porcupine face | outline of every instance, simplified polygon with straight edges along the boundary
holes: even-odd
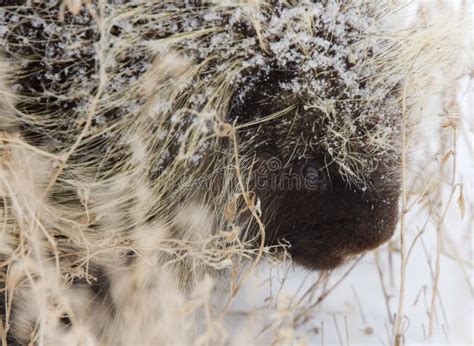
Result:
[[[266,229],[266,243],[272,245],[286,240],[290,245],[289,251],[296,262],[310,269],[332,269],[352,256],[379,246],[393,235],[397,220],[400,188],[397,140],[400,118],[396,86],[386,88],[370,85],[372,78],[367,75],[377,72],[369,71],[365,65],[380,47],[372,46],[352,50],[352,43],[360,38],[361,33],[350,24],[350,13],[344,18],[319,22],[314,37],[308,39],[309,44],[300,46],[294,44],[285,35],[269,45],[274,57],[269,64],[270,70],[254,86],[244,99],[235,103],[229,118],[242,126],[239,134],[246,150],[244,156],[256,155],[252,186],[261,203]],[[282,10],[282,16],[289,15],[288,11]]]
[[[385,153],[377,158],[371,171],[364,177],[365,181],[351,182],[349,177],[341,174],[341,167],[336,163],[326,147],[320,143],[308,144],[312,137],[326,135],[321,131],[323,114],[317,111],[306,111],[299,103],[295,110],[278,119],[243,130],[241,134],[242,140],[259,143],[250,147],[250,151],[255,154],[256,162],[252,182],[253,189],[261,201],[263,216],[266,227],[266,244],[273,245],[286,240],[290,245],[289,251],[296,262],[310,269],[330,269],[339,265],[352,256],[374,248],[386,241],[392,236],[396,225],[398,212],[399,182],[397,175],[399,167],[394,153]],[[253,97],[245,102],[245,107],[235,112],[244,117],[254,115],[256,111],[265,114],[271,114],[280,110],[279,100],[288,96],[286,90],[271,90],[275,83],[281,83],[279,79],[265,82],[268,89],[261,87],[262,93],[256,92]],[[364,153],[364,145],[357,149]]]
[[[392,235],[396,220],[399,191],[396,139],[400,114],[396,77],[392,79],[382,57],[387,47],[370,36],[379,29],[369,6],[362,3],[296,1],[295,5],[282,1],[268,2],[257,10],[249,5],[203,6],[140,2],[106,7],[113,19],[105,28],[97,26],[86,8],[76,17],[66,13],[65,23],[58,23],[58,5],[38,5],[37,9],[14,7],[8,13],[7,56],[23,66],[15,86],[23,98],[18,107],[26,114],[62,114],[43,124],[24,125],[24,133],[34,144],[55,141],[54,148],[60,151],[73,144],[94,101],[92,95],[99,95],[104,101],[94,108],[91,130],[100,134],[85,138],[78,151],[87,152],[89,162],[94,162],[94,151],[108,150],[112,144],[127,140],[123,133],[107,133],[103,128],[118,124],[128,131],[133,122],[143,122],[142,127],[136,126],[136,137],[144,137],[149,143],[145,157],[153,184],[164,176],[171,167],[181,167],[176,157],[183,157],[199,164],[199,158],[212,156],[229,148],[216,148],[202,139],[219,123],[228,122],[236,127],[243,172],[251,171],[250,188],[261,201],[267,244],[290,243],[290,253],[297,262],[313,269],[329,269],[339,264],[347,257],[378,246]],[[163,82],[156,77],[156,88],[144,95],[141,90],[142,78],[156,65],[161,72],[168,70],[158,61],[171,52],[187,59],[191,67]],[[104,176],[114,176],[113,167],[126,166],[126,155],[106,156],[110,166],[100,163],[100,169],[110,169]],[[185,152],[182,137],[197,138],[194,152]],[[101,63],[106,63],[104,90],[98,93]],[[159,188],[179,185],[177,175],[168,174],[177,181],[161,181]],[[191,163],[179,171],[189,176],[195,168]],[[102,43],[106,53],[104,62],[100,61],[98,53]],[[75,153],[71,160],[86,162],[81,155]],[[170,194],[176,203],[187,196]],[[152,115],[150,104],[160,104]],[[145,18],[134,18],[141,13],[149,13]],[[39,20],[29,21],[28,16],[37,16]],[[215,167],[211,165],[208,174],[213,175]],[[193,75],[188,81],[182,76]]]

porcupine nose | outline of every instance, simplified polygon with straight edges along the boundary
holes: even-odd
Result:
[[[373,180],[375,186],[351,186],[338,175],[326,171],[316,162],[310,160],[299,169],[305,184],[299,186],[288,184],[279,190],[267,185],[261,193],[263,210],[268,214],[267,223],[268,242],[273,245],[284,240],[290,244],[289,252],[296,262],[310,269],[330,269],[339,265],[349,258],[362,252],[373,249],[390,239],[394,232],[398,217],[399,185],[397,181],[391,182]],[[294,166],[292,171],[299,171]]]

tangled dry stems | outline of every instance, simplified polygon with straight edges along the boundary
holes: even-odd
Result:
[[[9,131],[1,132],[0,191],[3,199],[0,217],[1,228],[2,266],[9,269],[2,278],[7,298],[5,304],[6,317],[1,332],[4,345],[11,320],[11,305],[18,289],[27,283],[38,296],[40,320],[30,339],[43,343],[47,335],[39,326],[47,326],[50,316],[71,303],[64,290],[75,278],[82,277],[91,283],[98,279],[88,271],[91,260],[107,263],[112,270],[123,271],[123,264],[117,258],[130,251],[141,260],[133,269],[154,267],[158,261],[164,261],[164,270],[180,263],[189,263],[196,288],[190,299],[178,316],[203,312],[206,317],[202,333],[193,340],[199,344],[207,344],[217,339],[225,339],[227,332],[221,325],[238,291],[264,257],[271,263],[280,262],[271,249],[264,246],[265,228],[260,219],[258,204],[247,187],[248,171],[243,171],[236,134],[239,128],[221,122],[218,116],[226,111],[221,107],[232,94],[223,79],[213,81],[212,89],[214,93],[202,111],[194,115],[197,121],[184,132],[177,160],[153,186],[143,178],[143,172],[149,172],[151,163],[166,155],[165,150],[172,145],[173,136],[159,143],[155,136],[171,125],[163,123],[156,128],[149,128],[147,119],[132,121],[137,115],[137,110],[105,127],[92,128],[94,117],[113,107],[125,107],[137,94],[152,101],[144,106],[146,116],[153,118],[155,110],[163,99],[184,102],[181,109],[183,115],[193,113],[192,106],[179,98],[179,87],[185,88],[202,66],[191,66],[181,59],[167,74],[163,74],[165,64],[169,69],[169,60],[158,60],[153,63],[145,76],[127,89],[131,94],[120,92],[111,97],[105,88],[115,77],[107,71],[110,55],[120,56],[136,38],[129,37],[112,51],[106,48],[110,30],[103,3],[99,1],[98,11],[88,4],[91,15],[102,34],[97,46],[98,86],[92,95],[85,93],[87,105],[69,133],[67,150],[63,151],[34,147]],[[389,294],[384,291],[389,321],[393,324],[393,334],[396,346],[403,342],[406,268],[415,243],[421,240],[428,224],[424,223],[410,244],[405,237],[412,232],[407,222],[410,213],[420,213],[419,205],[427,206],[427,218],[436,220],[437,248],[434,266],[428,334],[434,334],[436,311],[441,304],[438,286],[441,277],[440,263],[448,237],[443,223],[456,195],[461,214],[465,213],[463,186],[456,179],[456,144],[459,139],[459,112],[451,86],[459,76],[447,79],[439,86],[445,97],[443,107],[445,122],[440,130],[442,160],[438,172],[420,188],[414,189],[410,181],[410,149],[417,144],[407,132],[424,119],[423,88],[433,79],[432,68],[437,66],[445,79],[456,60],[455,43],[446,43],[459,28],[431,25],[427,22],[384,38],[393,41],[393,50],[367,63],[391,68],[374,85],[392,84],[391,76],[404,75],[402,147],[403,190],[400,235],[400,248],[392,247],[388,254],[400,253],[400,288],[398,309],[394,319],[390,306]],[[234,198],[241,199],[260,229],[260,246],[255,248],[251,241],[243,242],[238,235],[243,229],[226,229],[214,234],[200,234],[200,238],[168,239],[168,224],[180,220],[159,220],[151,226],[144,224],[147,213],[174,216],[173,205],[153,201],[170,199],[165,193],[171,180],[178,182],[172,199],[180,200],[200,171],[191,176],[185,168],[189,161],[209,140],[215,141],[228,137],[232,149],[222,164],[224,171],[224,181],[233,193],[216,196],[215,205],[229,205]],[[286,302],[280,289],[263,309],[275,312],[256,337],[264,335],[274,343],[290,343],[300,338],[297,330],[308,321],[317,307],[349,274],[356,265],[357,261],[331,285],[331,274],[322,273],[308,289]],[[359,176],[364,166],[363,160],[352,152],[348,146],[354,124],[349,122],[341,124],[332,119],[331,104],[322,112],[335,127],[328,129],[327,147],[341,139],[335,158],[349,180]],[[109,148],[106,157],[120,157],[125,146],[130,146],[130,159],[117,168],[115,176],[99,176],[102,186],[89,177],[106,159],[87,153],[94,148],[86,145],[109,133],[121,133],[122,142]],[[206,275],[210,268],[217,271],[226,268],[231,272],[230,294],[218,318],[214,318],[210,294],[214,285]],[[47,195],[54,190],[67,191],[72,185],[76,188],[84,209],[80,212],[48,203]],[[386,133],[379,128],[369,135],[372,145],[367,146],[367,157],[378,152],[386,153],[391,147],[384,147]],[[241,73],[241,57],[228,63],[226,79]],[[110,217],[102,235],[87,229],[94,221]],[[181,40],[218,33],[220,28],[211,28],[180,36]],[[448,198],[441,193],[447,164],[451,160]],[[156,241],[147,243],[145,235],[151,235],[150,228],[160,228]],[[257,120],[261,122],[272,120],[292,110],[290,106],[282,112]],[[153,81],[161,77],[160,101],[151,96],[157,91]],[[47,304],[53,297],[60,301],[58,311],[52,311]],[[131,212],[125,223],[119,216],[124,205]],[[162,43],[153,42],[146,49],[159,52]],[[467,274],[472,268],[461,258],[456,258]],[[268,50],[266,39],[259,33],[258,40],[263,50]],[[53,119],[29,119],[25,113],[24,121],[46,123]],[[65,2],[67,10],[77,12],[77,3]],[[138,9],[130,9],[117,16],[133,16]],[[194,89],[204,93],[209,84],[204,82]],[[172,260],[155,257],[154,252],[172,256]],[[385,288],[384,273],[377,264],[380,280]],[[68,237],[72,242],[57,242],[58,235]],[[77,161],[78,153],[91,159],[85,162]],[[265,31],[256,21],[257,33]],[[209,119],[214,123],[211,132],[208,128]],[[217,57],[210,55],[203,65]],[[433,202],[440,199],[446,202],[441,205]],[[74,97],[78,95],[55,95],[59,97]],[[186,278],[178,278],[177,282],[190,281]],[[236,210],[226,218],[234,219]],[[163,150],[151,153],[157,146]],[[73,309],[67,309],[73,319]],[[396,59],[396,64],[385,63]]]

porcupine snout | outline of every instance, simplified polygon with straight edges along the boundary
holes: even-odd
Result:
[[[255,157],[256,163],[251,181],[251,187],[261,202],[263,219],[266,229],[266,245],[276,245],[283,242],[289,242],[289,251],[295,261],[311,269],[331,269],[343,263],[352,256],[375,248],[389,239],[393,235],[398,217],[398,201],[400,194],[400,167],[397,140],[398,114],[394,111],[389,123],[382,124],[378,117],[365,117],[363,122],[358,120],[364,117],[356,111],[328,119],[322,111],[306,109],[305,104],[311,101],[296,98],[281,87],[295,76],[276,72],[257,86],[255,91],[232,110],[231,117],[237,123],[247,124],[257,117],[256,125],[244,127],[239,136],[246,156]],[[375,130],[386,133],[387,151],[369,142]],[[344,129],[353,125],[355,135],[348,134]],[[282,109],[292,109],[284,114],[273,117],[268,115],[280,114]],[[335,128],[339,130],[335,139],[330,137]],[[350,168],[350,158],[358,164]],[[345,147],[339,144],[345,140]],[[255,229],[253,236],[259,231]]]
[[[289,251],[295,261],[310,269],[331,269],[341,264],[347,259],[362,252],[373,249],[390,239],[394,232],[398,217],[399,180],[389,176],[389,168],[395,168],[384,164],[374,174],[372,182],[363,187],[347,184],[333,167],[325,167],[324,161],[315,159],[300,160],[285,167],[278,166],[279,160],[274,157],[265,161],[265,169],[254,179],[256,195],[260,198],[266,223],[266,241],[269,246],[286,240],[290,245]]]

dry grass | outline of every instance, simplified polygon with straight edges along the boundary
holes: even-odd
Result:
[[[119,56],[135,38],[131,35],[110,50],[106,48],[110,32],[103,1],[95,8],[85,1],[102,36],[97,45],[98,88],[89,96],[82,113],[73,117],[77,125],[68,133],[69,145],[62,152],[49,148],[31,146],[13,131],[11,94],[5,85],[1,85],[0,113],[3,130],[0,134],[0,239],[2,274],[0,279],[5,296],[5,321],[0,326],[2,344],[6,346],[9,329],[37,344],[97,344],[105,341],[115,343],[195,343],[201,345],[242,342],[284,344],[336,341],[348,345],[355,339],[350,318],[330,314],[332,320],[314,327],[314,320],[327,312],[321,307],[369,256],[356,258],[348,267],[333,273],[309,273],[288,295],[292,266],[275,257],[273,249],[264,246],[265,230],[258,202],[247,187],[251,166],[241,155],[236,136],[237,129],[221,121],[231,88],[224,77],[202,81],[192,88],[197,95],[208,87],[213,93],[200,112],[192,111],[193,105],[180,94],[203,66],[193,66],[179,52],[156,59],[143,77],[129,88],[130,94],[119,92],[111,97],[105,90],[117,73],[106,68],[110,58]],[[450,334],[439,285],[450,278],[442,269],[442,261],[455,261],[463,271],[472,296],[470,249],[460,248],[459,236],[451,226],[453,209],[459,209],[459,218],[472,219],[472,202],[459,172],[459,142],[470,140],[459,102],[460,82],[468,73],[459,59],[467,19],[461,15],[456,23],[447,22],[447,8],[420,6],[414,23],[383,38],[394,43],[396,49],[370,62],[374,64],[397,60],[376,84],[393,83],[392,76],[403,75],[401,159],[403,189],[399,235],[390,245],[376,252],[373,270],[380,281],[383,298],[379,305],[387,312],[387,333],[385,341],[396,346],[409,342],[407,305],[412,293],[409,265],[421,259],[413,255],[423,245],[432,280],[424,291],[428,301],[425,340],[441,334]],[[216,143],[224,138],[230,143],[230,150],[219,159],[219,170],[223,172],[223,192],[213,197],[192,196],[208,205],[204,207],[186,203],[176,212],[176,205],[189,195],[189,187],[203,171],[198,167],[189,175],[189,160],[208,143]],[[174,116],[196,120],[184,132],[176,159],[154,183],[146,179],[152,166],[163,157],[177,138],[169,132],[175,125],[158,120],[163,100],[176,102],[182,107]],[[243,295],[263,263],[269,267],[270,276],[259,289],[266,291],[266,299],[255,308],[237,309]],[[71,288],[72,281],[80,279],[92,284],[101,278],[94,270],[99,264],[111,279],[109,302],[99,305],[85,288]],[[94,115],[133,101],[138,97],[148,100],[143,106],[104,128],[92,128]],[[363,176],[359,157],[341,147],[337,160],[343,174],[353,177]],[[120,139],[103,157],[96,157],[87,145],[104,133]],[[72,191],[77,194],[80,206],[73,207],[50,200],[51,193]],[[258,248],[240,237],[251,223],[256,223],[260,231]],[[119,160],[113,176],[93,172],[108,159]],[[240,56],[226,65],[228,78],[241,73]],[[383,149],[384,133],[373,132],[370,151]],[[176,39],[194,38],[220,32],[222,27],[189,33]],[[366,320],[364,295],[353,289],[362,320]],[[352,124],[331,129],[334,136],[347,138]],[[77,13],[82,1],[66,1],[62,10]],[[254,19],[262,51],[267,49],[258,18]],[[145,50],[159,55],[163,42],[152,42]],[[435,250],[425,247],[424,240],[428,234],[435,234]],[[66,330],[60,321],[66,315],[73,327]],[[327,327],[334,322],[337,339],[332,339]],[[13,311],[24,318],[12,323],[12,306]],[[137,14],[131,9],[118,14],[124,17]],[[367,337],[375,332],[368,326],[363,331]],[[216,216],[216,205],[227,211]],[[237,222],[242,215],[247,215],[246,224]],[[126,253],[134,258],[132,267],[127,261]],[[118,313],[113,311],[111,302],[121,307]],[[145,221],[151,215],[167,216]],[[235,10],[222,4],[223,12]],[[258,6],[258,1],[240,6]],[[0,64],[0,76],[7,69]],[[236,316],[244,322],[234,324]],[[91,159],[82,162],[78,155]],[[128,157],[121,158],[125,147]],[[170,60],[180,60],[170,67]],[[217,58],[211,54],[206,62]],[[467,12],[465,1],[461,12]]]

